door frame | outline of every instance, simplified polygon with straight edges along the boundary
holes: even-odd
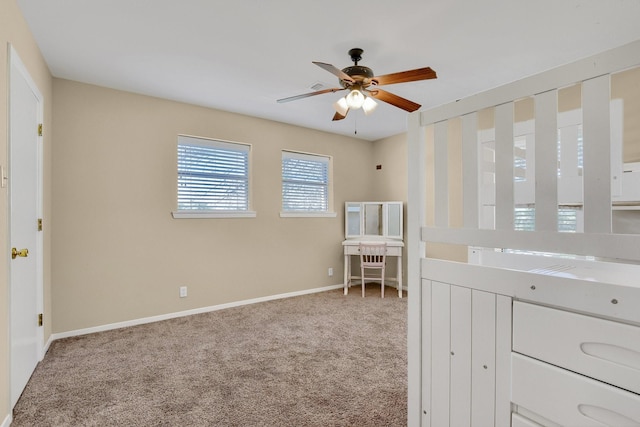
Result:
[[[7,156],[9,177],[11,177],[12,166],[11,161],[11,151],[13,142],[11,138],[11,80],[13,76],[14,70],[18,72],[28,85],[37,101],[37,121],[34,125],[43,124],[44,108],[43,96],[31,76],[14,47],[8,42],[8,54],[7,73],[9,78],[7,88],[9,103],[7,113],[8,117],[7,136],[8,134]],[[13,288],[12,277],[12,261],[10,257],[13,231],[11,221],[12,216],[11,195],[13,186],[10,178],[8,184],[8,218],[7,225],[8,229],[7,250],[7,277],[9,293],[9,316],[8,320],[9,328],[9,355],[10,367],[13,366],[12,359],[12,347],[11,339],[13,307],[11,305],[11,296]],[[44,314],[43,269],[43,232],[36,232],[36,246],[35,250],[36,266],[36,312]],[[43,218],[43,135],[38,135],[37,143],[36,176],[37,197],[36,208],[37,218]],[[44,326],[37,328],[37,360],[41,361],[44,356]],[[12,384],[10,386],[11,407],[15,405]]]

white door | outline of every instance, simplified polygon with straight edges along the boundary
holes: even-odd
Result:
[[[9,147],[10,245],[10,304],[11,353],[10,357],[11,369],[11,407],[15,405],[42,355],[43,335],[38,316],[42,308],[42,237],[38,230],[38,219],[41,208],[41,187],[40,183],[41,155],[38,125],[42,116],[42,97],[13,48],[10,49]]]

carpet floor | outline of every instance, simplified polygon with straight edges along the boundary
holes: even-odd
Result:
[[[14,410],[12,427],[31,426],[393,426],[405,426],[407,422],[406,298],[399,299],[394,289],[387,287],[384,300],[380,298],[379,285],[369,284],[366,298],[361,297],[359,286],[352,289],[347,297],[337,290],[266,302],[54,341],[43,360],[37,367]]]

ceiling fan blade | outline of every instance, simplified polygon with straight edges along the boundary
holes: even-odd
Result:
[[[320,62],[312,61],[314,64],[337,76],[340,80],[352,83],[355,83],[355,80],[341,70],[330,64]]]
[[[365,92],[369,95],[381,101],[385,102],[409,112],[417,111],[421,106],[421,105],[414,102],[391,93],[378,88]]]
[[[348,108],[347,111],[346,110],[345,115],[343,115],[337,112],[334,115],[332,121],[336,121],[341,120],[345,118],[349,111]]]
[[[378,85],[384,85],[417,81],[437,78],[436,72],[429,67],[416,69],[373,77],[372,80],[377,82]]]
[[[279,99],[276,101],[279,103],[283,103],[292,101],[312,96],[319,95],[327,93],[331,93],[343,90],[345,90],[345,88],[331,88],[329,89],[324,89],[319,91],[303,94],[285,98]]]

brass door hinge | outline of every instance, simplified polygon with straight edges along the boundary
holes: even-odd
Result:
[[[37,223],[37,229],[38,231],[42,231],[43,229],[43,222],[42,218],[38,218]]]
[[[43,124],[38,124],[38,136],[42,136],[43,134]]]
[[[38,326],[43,326],[43,314],[41,313],[39,314],[38,315]]]

